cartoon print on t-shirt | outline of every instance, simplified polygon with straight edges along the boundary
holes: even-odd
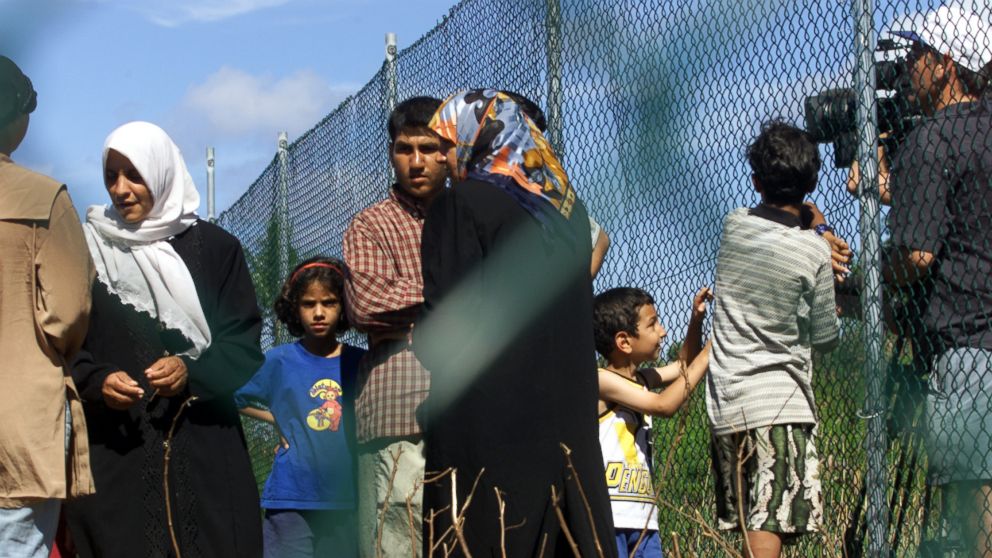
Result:
[[[309,391],[310,397],[319,398],[324,401],[320,407],[309,412],[306,421],[308,426],[313,430],[320,431],[329,429],[336,432],[340,426],[342,411],[342,406],[338,399],[342,394],[342,388],[336,381],[329,379],[322,379],[317,381]]]

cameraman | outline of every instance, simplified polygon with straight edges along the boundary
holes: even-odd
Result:
[[[905,138],[891,162],[891,175],[886,177],[892,208],[890,215],[893,248],[882,274],[889,285],[910,286],[928,278],[933,289],[922,320],[936,345],[927,401],[928,443],[931,481],[959,494],[958,507],[967,511],[965,544],[974,544],[975,556],[992,556],[992,307],[992,97],[985,94],[992,71],[992,31],[979,15],[954,6],[943,6],[890,33],[912,43],[906,62],[906,97],[927,117]]]

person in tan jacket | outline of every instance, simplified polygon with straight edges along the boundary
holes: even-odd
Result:
[[[10,59],[0,56],[0,359],[0,552],[0,556],[47,557],[52,547],[62,499],[95,492],[90,470],[84,416],[67,364],[83,342],[87,330],[93,269],[78,217],[64,185],[16,164],[9,157],[26,135],[30,115],[36,105],[36,94],[30,81]]]

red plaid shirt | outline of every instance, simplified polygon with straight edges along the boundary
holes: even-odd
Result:
[[[409,333],[423,301],[420,246],[423,223],[426,209],[421,202],[403,193],[397,186],[392,186],[388,198],[358,213],[353,219],[344,235],[343,246],[344,256],[349,272],[345,285],[347,314],[353,326],[369,335],[370,350],[360,364],[358,374],[358,396],[356,400],[357,436],[359,443],[379,438],[418,435],[420,431],[414,414],[427,395],[429,388],[429,374],[416,359],[409,345]]]

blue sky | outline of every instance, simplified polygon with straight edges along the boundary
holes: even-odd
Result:
[[[385,32],[396,32],[400,49],[412,43],[446,15],[456,0],[0,0],[0,52],[14,59],[34,83],[40,99],[26,140],[12,158],[67,183],[80,213],[89,205],[106,203],[99,162],[104,139],[112,129],[130,120],[151,120],[166,129],[181,148],[202,196],[201,215],[206,216],[206,146],[216,147],[218,213],[234,202],[273,157],[278,131],[287,130],[291,141],[361,86],[377,71],[383,61]]]

